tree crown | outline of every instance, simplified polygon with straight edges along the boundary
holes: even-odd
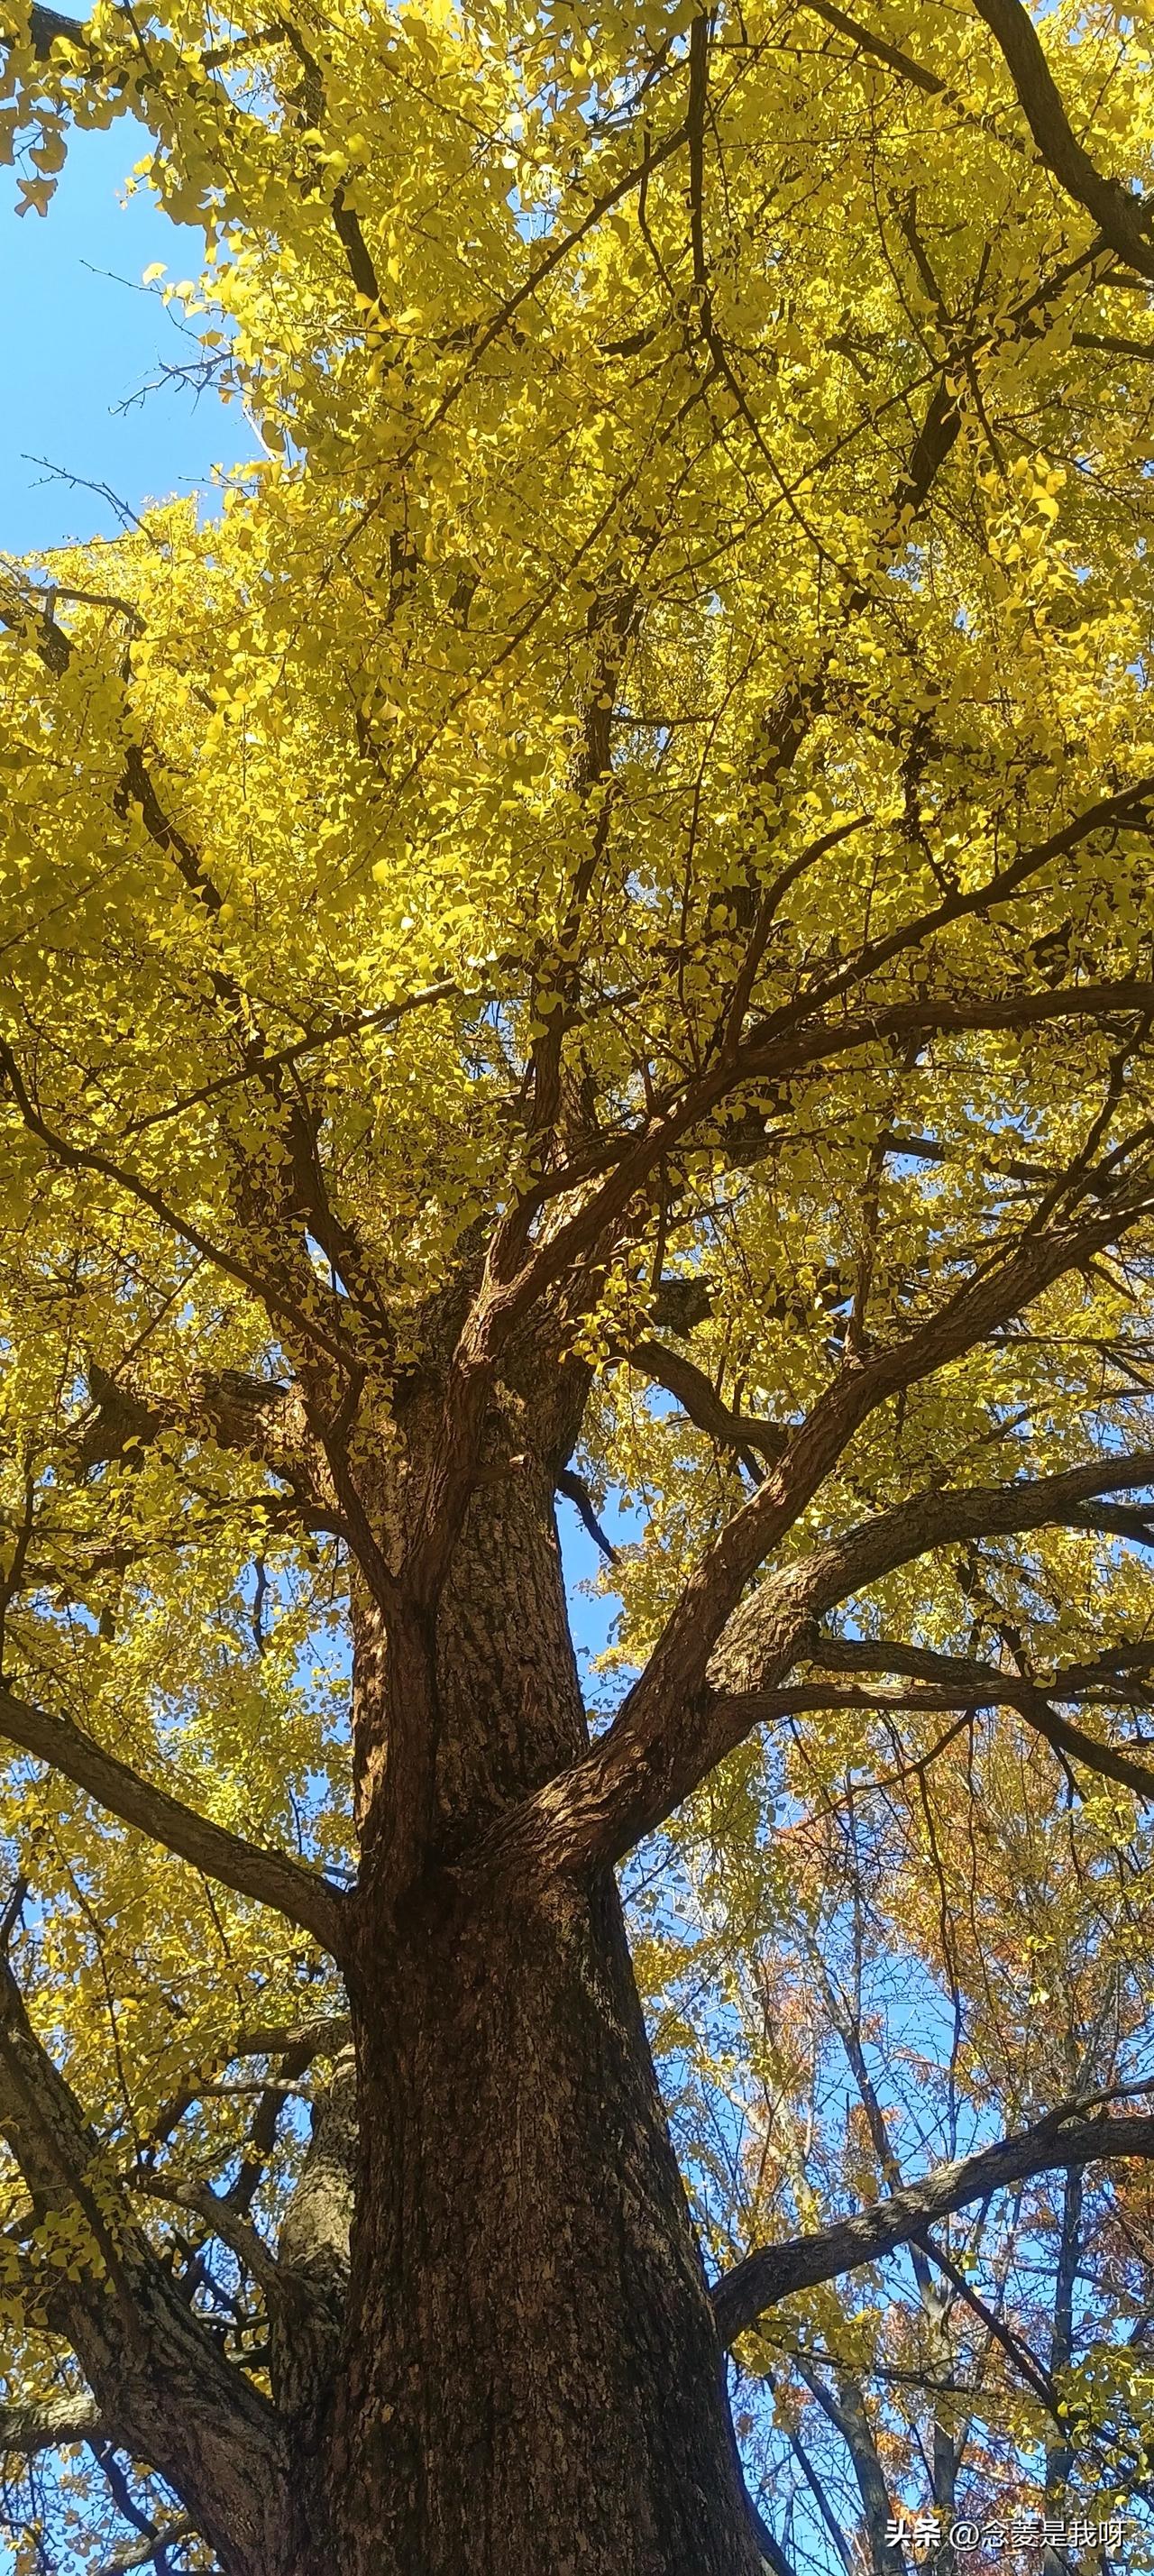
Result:
[[[358,1905],[392,1906],[432,1868],[506,1855],[588,1876],[654,1835],[670,1881],[640,1952],[684,2087],[686,2160],[715,2253],[792,2239],[822,2204],[904,2187],[887,2120],[916,2142],[874,2059],[888,1959],[950,1998],[953,2037],[921,2033],[941,2159],[1144,2073],[1148,1751],[1132,1721],[1149,1697],[1152,822],[1150,469],[1151,91],[1143,13],[989,6],[681,8],[417,6],[222,15],[191,0],[143,20],[103,1],[81,30],[39,7],[7,19],[2,117],[25,209],[45,211],[71,126],[132,114],[150,134],[138,175],[205,243],[200,276],[154,284],[185,315],[191,378],[248,407],[264,452],[215,502],[151,508],[121,539],[3,568],[4,1647],[5,1820],[32,2021],[95,2125],[100,2188],[185,2195],[204,2312],[232,2299],[231,2366],[263,2392],[267,2239],[302,2157],[262,2074],[255,2146],[232,2060],[271,2055],[304,2081],[313,2024],[342,2012]],[[348,1583],[394,1636],[434,1625],[477,1494],[542,1466],[595,1530],[611,1496],[640,1497],[610,1576],[621,1600],[612,1718],[559,1777],[448,1799],[430,1712],[396,1716],[384,1764],[349,1750]],[[39,2269],[95,2260],[111,2221],[18,2161],[7,2204],[22,2391],[47,2402],[61,2369]],[[829,2388],[882,2351],[819,2270],[799,2286],[838,2369],[811,2398],[793,2327],[756,2357],[843,2441],[897,2444],[901,2408],[864,2435]],[[682,2009],[699,1951],[727,1987],[745,2061],[736,2161],[708,2148],[727,2065]],[[1094,2318],[1107,2338],[1135,2292],[1121,2192],[1101,2214]],[[941,2319],[924,2298],[884,2348],[925,2389]],[[853,2120],[814,2113],[838,2048],[859,2085]],[[1020,2439],[1052,2441],[1057,2397],[1027,2386]],[[254,2178],[221,2210],[203,2196],[241,2151]],[[1043,2199],[1031,2220],[1052,2252],[1064,2222]]]

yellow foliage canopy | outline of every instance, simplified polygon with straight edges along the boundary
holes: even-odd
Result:
[[[151,138],[135,177],[205,243],[198,278],[151,281],[197,328],[202,381],[247,406],[265,453],[207,512],[173,502],[122,538],[0,573],[0,878],[5,1667],[11,1705],[47,1713],[4,1777],[3,1828],[26,1900],[24,1983],[120,2188],[164,2166],[177,2194],[230,2171],[253,2106],[219,2080],[241,2043],[341,2010],[337,1891],[354,1874],[347,1570],[392,1603],[402,1537],[365,1499],[368,1452],[401,1457],[403,1405],[459,1329],[413,1560],[434,1592],[485,1464],[482,1413],[519,1330],[539,1332],[548,1371],[586,1372],[576,1491],[587,1519],[617,1496],[620,1713],[565,1807],[565,1851],[614,1861],[656,1830],[657,1894],[635,1862],[638,1951],[703,2229],[718,2260],[896,2186],[884,2145],[934,2160],[1146,2070],[1149,1773],[1132,1731],[1149,1673],[1154,737],[1149,710],[1154,362],[1149,11],[930,0],[851,12],[819,0],[722,7],[428,0],[231,14],[181,0],[145,20],[102,0],[82,30],[7,0],[0,125],[26,207],[48,204],[71,126],[137,117]],[[778,2385],[778,2440],[865,2441],[900,2495],[913,2411],[956,2362],[954,2432],[996,2391],[972,2476],[1029,2484],[1058,2418],[962,2300],[952,2327],[921,2277],[901,2311],[814,2286],[744,2353]],[[13,2394],[47,2401],[65,2365],[40,2305],[43,2270],[96,2261],[93,2220],[22,2239],[27,2186],[12,2167],[0,2228],[0,2302],[14,2332]],[[1092,2236],[1101,2350],[1139,2300],[1121,2193]],[[242,2204],[269,2237],[301,2157],[291,2122]],[[905,1974],[949,2008],[892,2044],[880,1997]],[[264,2386],[259,2276],[229,2348]],[[808,2348],[836,2356],[844,2420],[813,2396]],[[145,1783],[144,1804],[60,1735],[57,1722]],[[830,2107],[836,2047],[859,2083],[854,2121]],[[261,2262],[201,2204],[194,2240]],[[1042,2202],[1020,2223],[1050,2249],[1066,2221]],[[865,2436],[843,2394],[880,2368]],[[1018,2260],[1017,2219],[980,2258]],[[855,1921],[856,2001],[837,1981]]]

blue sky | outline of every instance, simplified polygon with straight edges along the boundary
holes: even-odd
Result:
[[[213,463],[234,463],[256,452],[239,409],[165,385],[134,402],[141,388],[184,354],[178,328],[157,295],[140,287],[144,268],[159,260],[177,277],[199,267],[199,237],[173,225],[143,191],[123,203],[124,178],[146,147],[142,129],[123,117],[107,133],[77,134],[46,217],[14,215],[16,192],[11,173],[0,170],[0,335],[4,389],[0,399],[0,552],[29,553],[77,537],[114,534],[115,511],[99,494],[48,478],[28,457],[42,457],[73,475],[110,486],[130,507],[208,482]]]

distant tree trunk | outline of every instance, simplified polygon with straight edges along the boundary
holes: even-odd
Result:
[[[1065,2172],[1062,2189],[1061,2218],[1049,2362],[1052,2380],[1070,2366],[1074,2348],[1074,2298],[1081,2248],[1084,2183],[1082,2170],[1074,2165]],[[1074,2463],[1073,2446],[1065,2439],[1051,2440],[1046,2449],[1044,2497],[1047,2514],[1060,2520]],[[1064,2552],[1047,2546],[1043,2560],[1043,2576],[1065,2576],[1066,2560]]]
[[[295,2576],[754,2576],[761,2565],[734,2445],[720,2348],[644,2031],[616,1888],[609,1875],[594,1888],[469,1867],[469,1844],[511,1800],[554,1772],[584,1741],[584,1722],[566,1617],[548,1466],[526,1458],[476,1497],[438,1618],[439,1826],[448,1863],[433,1871],[400,1922],[365,1927],[352,2003],[359,2064],[359,2164],[346,2335],[327,2428],[300,2476],[324,2486],[331,2545],[322,2567],[307,2548]],[[370,1746],[383,1732],[371,1705],[389,1651],[363,1632],[359,1722]]]

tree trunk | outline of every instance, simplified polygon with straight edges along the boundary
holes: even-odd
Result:
[[[438,1620],[440,1865],[388,1931],[366,1924],[352,2003],[359,2061],[359,2168],[347,2328],[330,2423],[315,2460],[333,2537],[322,2576],[672,2576],[755,2576],[759,2568],[702,2267],[661,2107],[612,1877],[590,1890],[551,1878],[528,1880],[470,1867],[469,1839],[512,1799],[568,1761],[586,1738],[566,1619],[548,1473],[529,1460],[475,1499]]]
[[[605,1884],[590,1902],[572,1892],[493,1889],[485,1901],[413,1920],[361,2041],[361,2157],[347,2353],[328,2468],[338,2576],[691,2576],[743,2576],[757,2567],[731,2433],[719,2352],[699,2260],[655,2088],[614,1887]]]

